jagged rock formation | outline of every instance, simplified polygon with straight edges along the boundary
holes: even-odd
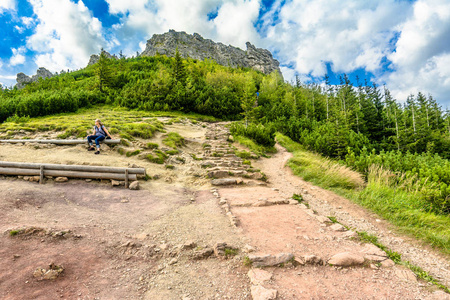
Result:
[[[277,70],[281,74],[278,61],[273,58],[271,52],[265,49],[257,48],[249,42],[246,43],[247,51],[241,49],[230,45],[227,46],[221,43],[216,43],[209,39],[205,39],[197,33],[190,35],[184,32],[178,32],[172,30],[163,34],[154,34],[151,39],[147,41],[146,48],[141,54],[141,56],[153,56],[158,54],[162,55],[175,56],[177,46],[181,56],[185,58],[189,57],[195,59],[203,60],[208,58],[214,60],[220,65],[235,67],[239,66],[252,68],[267,74]]]
[[[17,80],[16,88],[20,89],[24,88],[27,84],[38,81],[40,77],[41,78],[45,79],[46,78],[50,78],[54,76],[50,71],[45,68],[42,67],[37,70],[36,75],[34,75],[30,77],[23,73],[22,72],[17,74],[16,82]]]
[[[88,66],[92,65],[98,62],[100,55],[94,54],[90,56],[90,59],[88,63]],[[103,50],[102,52],[107,58],[112,59],[116,59],[118,58],[114,55],[112,55],[106,51]]]

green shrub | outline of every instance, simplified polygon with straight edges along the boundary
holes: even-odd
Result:
[[[257,124],[250,123],[247,127],[243,124],[238,122],[231,123],[230,131],[232,135],[244,136],[250,138],[258,144],[267,147],[273,147],[275,144],[275,131],[274,127],[270,126],[265,126],[261,124]]]

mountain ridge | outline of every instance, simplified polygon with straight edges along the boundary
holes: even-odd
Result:
[[[196,33],[190,35],[183,31],[179,32],[172,30],[162,34],[155,34],[147,42],[145,50],[139,55],[144,56],[153,56],[157,54],[171,56],[175,56],[177,47],[179,52],[182,57],[202,60],[207,59],[212,59],[221,65],[235,67],[248,67],[262,72],[268,74],[277,71],[282,74],[277,60],[273,58],[272,53],[268,50],[256,47],[249,42],[246,43],[247,50],[245,51],[237,47],[229,45],[227,46],[222,43],[203,38],[200,34]]]

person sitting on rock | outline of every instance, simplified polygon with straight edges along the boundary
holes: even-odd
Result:
[[[111,139],[112,139],[111,135],[110,134],[106,128],[99,119],[96,119],[93,134],[88,136],[87,139],[89,145],[88,150],[89,151],[93,151],[96,149],[93,145],[93,141],[95,141],[97,149],[98,150],[94,153],[96,154],[100,154],[100,142],[104,140],[107,137]]]

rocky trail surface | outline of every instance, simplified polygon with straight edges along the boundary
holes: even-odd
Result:
[[[141,190],[131,191],[105,182],[73,180],[62,183],[50,181],[43,185],[11,177],[0,179],[0,299],[279,299],[450,299],[448,295],[416,277],[409,269],[394,264],[381,249],[359,240],[355,231],[366,231],[379,237],[380,241],[412,263],[421,267],[443,283],[450,285],[449,260],[413,240],[395,233],[385,221],[334,193],[315,187],[295,176],[284,166],[291,155],[278,145],[278,152],[270,158],[262,158],[249,165],[234,154],[238,145],[228,142],[229,133],[224,124],[217,123],[202,127],[176,125],[179,132],[191,132],[191,138],[181,154],[186,159],[172,170],[145,164],[149,174],[161,179],[141,182]],[[19,160],[20,156],[45,158],[46,149],[27,149],[22,146],[20,154],[14,146],[0,146],[2,160]],[[74,147],[52,148],[51,163],[61,163],[68,154],[78,155],[81,149]],[[95,160],[112,160],[115,154],[107,152]],[[293,194],[301,195],[308,206],[292,199]],[[330,220],[329,215],[352,230]]]

